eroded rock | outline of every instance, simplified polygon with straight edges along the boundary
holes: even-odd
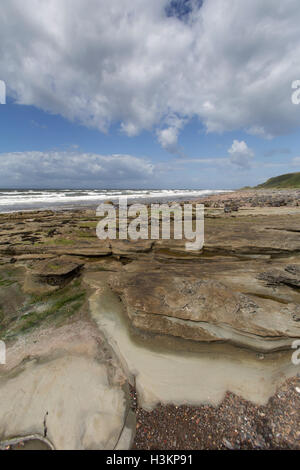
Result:
[[[114,291],[120,295],[125,306],[128,316],[135,327],[142,330],[200,341],[226,341],[264,351],[276,350],[284,347],[289,348],[293,339],[300,337],[300,325],[294,320],[300,315],[300,306],[292,303],[280,305],[269,299],[265,299],[234,292],[223,284],[215,280],[206,280],[188,276],[171,276],[167,273],[151,273],[140,272],[111,276],[110,285]]]
[[[112,449],[117,445],[126,418],[127,410],[125,394],[121,388],[109,385],[106,367],[90,359],[69,356],[51,360],[46,362],[31,361],[9,374],[0,377],[0,440],[6,440],[13,437],[31,434],[37,434],[48,438],[55,448],[60,450],[77,449]]]
[[[41,292],[58,288],[64,286],[80,273],[83,263],[75,262],[70,258],[62,256],[62,257],[51,258],[50,260],[42,261],[34,264],[32,268],[27,270],[26,276],[24,282],[24,291],[28,293]]]
[[[23,437],[30,440],[35,439],[48,443],[51,448],[64,450],[75,449],[112,449],[117,448],[128,449],[134,436],[135,422],[130,406],[129,391],[126,379],[117,359],[107,344],[91,324],[83,321],[78,321],[64,326],[37,329],[23,336],[19,336],[15,342],[7,344],[7,365],[0,365],[0,449],[2,443],[11,443],[21,441]]]

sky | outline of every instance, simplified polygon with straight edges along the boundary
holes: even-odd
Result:
[[[300,12],[298,0],[279,2],[271,0],[61,0],[2,0],[0,14],[0,80],[6,84],[6,104],[0,104],[0,188],[101,188],[231,189],[258,184],[273,176],[300,170],[300,96],[291,100],[298,88],[292,89],[292,83],[300,78]]]

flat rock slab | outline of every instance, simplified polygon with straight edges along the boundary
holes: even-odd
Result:
[[[51,260],[42,261],[34,265],[33,269],[31,271],[32,274],[36,276],[46,277],[49,276],[58,276],[65,277],[74,274],[79,271],[83,264],[79,264],[78,262],[75,262],[70,258],[62,256],[63,257],[58,257],[50,259]]]
[[[139,253],[145,253],[150,252],[154,243],[152,240],[140,240],[136,241],[122,240],[110,240],[111,246],[112,254],[121,256],[123,255]]]
[[[118,446],[120,438],[128,412],[124,390],[119,386],[112,386],[109,382],[106,366],[89,358],[74,356],[67,356],[47,361],[31,361],[5,374],[0,375],[0,440],[5,441],[12,438],[29,435],[36,435],[47,437],[56,450],[68,450],[89,449],[110,450]],[[128,431],[127,439],[132,437]]]
[[[35,263],[32,267],[27,270],[23,286],[24,291],[28,293],[36,293],[56,289],[65,285],[80,273],[83,263],[73,261],[71,257],[61,256]]]

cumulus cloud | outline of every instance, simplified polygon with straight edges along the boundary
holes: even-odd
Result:
[[[178,134],[178,129],[170,127],[167,128],[162,130],[158,130],[158,137],[159,141],[164,148],[168,149],[172,150],[170,151],[176,150],[177,146]]]
[[[0,187],[24,187],[79,188],[91,188],[136,187],[137,183],[141,186],[150,185],[155,173],[155,166],[147,160],[128,155],[105,155],[71,152],[43,152],[33,151],[31,152],[17,152],[0,154],[1,173],[0,178]]]
[[[170,117],[175,116],[183,123],[196,116],[209,132],[220,132],[242,128],[253,134],[266,137],[283,134],[299,127],[300,108],[291,103],[291,83],[300,76],[299,58],[300,54],[299,28],[300,12],[298,0],[279,2],[272,0],[207,0],[203,2],[194,0],[89,0],[88,6],[86,0],[26,0],[26,9],[23,0],[10,0],[1,2],[0,25],[0,77],[6,81],[9,93],[21,104],[33,105],[105,132],[113,122],[118,122],[123,132],[132,137],[144,129],[154,130],[164,148],[174,151],[181,128],[169,124]]]
[[[181,130],[185,123],[184,119],[181,119],[176,116],[169,116],[166,120],[167,128],[157,130],[158,139],[162,147],[169,152],[173,154],[177,155],[181,157],[185,155],[182,148],[178,143],[178,137]]]
[[[228,152],[230,156],[230,162],[234,165],[236,165],[241,168],[250,168],[251,166],[254,155],[253,151],[249,148],[247,144],[243,141],[234,140],[232,145],[228,150]]]

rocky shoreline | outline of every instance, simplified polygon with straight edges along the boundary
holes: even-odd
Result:
[[[300,340],[300,190],[246,190],[216,195],[197,200],[205,205],[205,245],[200,251],[186,252],[184,240],[99,240],[96,236],[97,217],[93,209],[0,214],[0,338],[7,344],[7,364],[0,367],[0,440],[4,442],[19,436],[33,435],[47,438],[56,449],[99,449],[136,448],[166,449],[253,448],[299,448],[300,433],[298,379],[300,368],[291,362],[293,341]],[[136,389],[138,408],[133,410],[130,386]]]
[[[206,207],[218,208],[232,205],[233,204],[238,207],[283,207],[287,206],[291,207],[300,205],[300,190],[294,189],[259,189],[254,190],[248,189],[244,189],[230,193],[226,193],[219,195],[213,195],[200,200],[201,203],[203,200]]]

